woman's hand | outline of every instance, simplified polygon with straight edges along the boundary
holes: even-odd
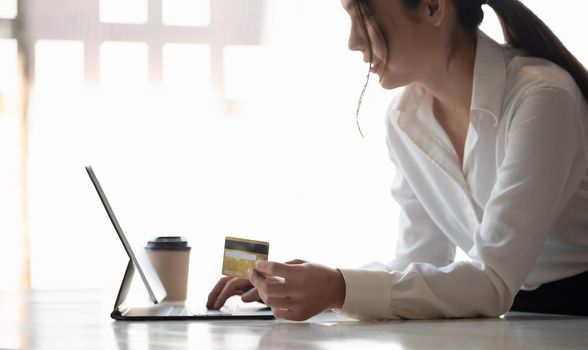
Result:
[[[233,277],[221,277],[209,294],[206,306],[209,309],[219,309],[224,305],[227,299],[235,295],[241,295],[242,302],[255,302],[253,301],[263,302],[259,296],[257,289],[253,287],[253,286],[248,279]],[[301,264],[306,262],[302,260],[296,259],[287,262],[287,264]]]
[[[285,264],[263,261],[256,261],[256,268],[249,271],[249,279],[251,283],[257,290],[259,296],[267,306],[271,307],[274,315],[278,318],[300,321],[305,320],[326,310],[334,308],[340,309],[344,303],[345,295],[345,281],[340,271],[321,265],[298,261],[298,264]]]
[[[228,298],[235,295],[241,295],[242,301],[246,302],[261,301],[256,288],[246,279],[235,277],[222,277],[217,283],[209,294],[206,306],[209,309],[218,309],[223,306]]]

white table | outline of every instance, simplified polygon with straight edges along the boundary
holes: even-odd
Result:
[[[588,349],[588,318],[567,316],[558,316],[511,313],[501,318],[489,319],[371,322],[359,322],[334,313],[325,313],[306,322],[266,321],[210,321],[134,322],[112,321],[109,316],[112,306],[112,296],[101,291],[26,291],[22,292],[0,292],[0,349],[154,349],[306,349],[310,350],[329,349],[384,349],[389,350],[412,349]]]

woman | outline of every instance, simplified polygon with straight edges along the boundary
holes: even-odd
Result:
[[[263,300],[280,319],[303,320],[328,309],[340,309],[356,317],[378,319],[498,316],[510,310],[588,315],[588,207],[588,75],[585,69],[542,22],[517,0],[421,0],[342,0],[342,4],[352,18],[349,49],[361,52],[384,89],[406,87],[399,98],[393,102],[386,116],[390,157],[397,169],[392,192],[401,207],[400,227],[395,260],[385,264],[374,264],[362,269],[336,269],[301,261],[286,263],[258,262],[248,279],[222,278],[209,295],[208,308],[218,308],[232,295],[241,294],[244,301]],[[483,5],[492,7],[501,21],[508,46],[500,46],[477,29],[483,18]],[[468,253],[471,262],[454,262],[456,246]],[[264,279],[260,273],[271,275]]]

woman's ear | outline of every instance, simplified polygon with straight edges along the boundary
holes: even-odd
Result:
[[[421,12],[423,20],[427,22],[436,27],[440,26],[442,24],[446,14],[447,8],[449,4],[449,0],[423,0],[421,4]]]

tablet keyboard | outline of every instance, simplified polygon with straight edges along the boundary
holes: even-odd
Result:
[[[170,306],[169,309],[166,314],[168,316],[185,316],[189,315],[189,313],[187,309],[183,306]]]

